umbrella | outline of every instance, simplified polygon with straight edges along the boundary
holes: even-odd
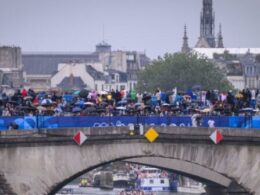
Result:
[[[105,112],[105,109],[103,108],[98,108],[97,107],[96,112],[100,113]]]
[[[36,108],[34,107],[28,106],[24,106],[20,105],[16,107],[16,109],[21,110],[36,110]]]
[[[75,113],[76,112],[80,112],[82,109],[79,107],[74,107],[73,109],[72,107],[72,112]]]
[[[120,100],[122,101],[118,101],[117,104],[118,105],[123,105],[127,104],[127,100]]]
[[[126,107],[120,106],[115,108],[118,110],[126,110]]]
[[[106,91],[101,91],[99,92],[98,93],[98,94],[103,95],[107,95],[109,93]]]
[[[147,101],[147,100],[151,99],[151,96],[149,95],[147,95],[142,98],[143,101]]]
[[[89,106],[93,106],[96,105],[92,102],[85,102],[84,105]]]
[[[26,100],[30,100],[34,98],[31,96],[26,96],[22,99]]]
[[[100,105],[101,106],[105,107],[106,106],[109,104],[106,102],[101,102]]]
[[[45,111],[46,109],[46,108],[42,106],[39,106],[36,108],[40,111]]]
[[[78,90],[76,91],[74,91],[73,94],[75,95],[79,95],[80,93],[80,91]]]
[[[171,105],[167,103],[163,103],[165,104],[162,104],[162,106],[169,106]]]
[[[252,108],[248,107],[246,108],[244,108],[239,111],[240,112],[254,112],[256,111]]]
[[[79,106],[83,106],[85,102],[82,100],[78,101],[73,105]]]
[[[17,105],[18,105],[18,102],[16,101],[11,100],[7,102],[10,104]]]
[[[79,96],[82,98],[87,98],[89,91],[85,89],[84,89],[79,92]]]
[[[50,99],[44,99],[41,101],[41,105],[44,106],[48,106],[52,104],[52,100]]]
[[[97,111],[95,107],[87,107],[86,110],[85,108],[83,112],[85,113],[89,113],[96,112]]]
[[[210,108],[206,108],[202,110],[201,111],[201,112],[206,113],[211,112],[211,109]]]

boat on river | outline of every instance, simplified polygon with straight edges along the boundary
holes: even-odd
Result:
[[[119,173],[113,174],[113,187],[116,188],[127,188],[129,187],[131,183],[131,179],[128,173],[121,171],[117,172]]]
[[[145,192],[154,192],[158,191],[165,192],[177,192],[177,180],[171,178],[167,172],[156,168],[146,167],[142,167],[142,168],[138,174],[137,183],[136,185],[137,189],[143,190]]]
[[[178,192],[193,194],[205,194],[206,192],[204,186],[200,183],[197,185],[193,185],[188,183],[187,185],[182,186],[178,186]]]

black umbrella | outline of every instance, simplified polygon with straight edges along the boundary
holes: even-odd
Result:
[[[101,101],[100,106],[105,107],[109,104],[106,102],[102,102]]]
[[[84,109],[83,112],[86,113],[90,113],[95,112],[98,110],[94,107],[88,107]]]
[[[151,98],[151,96],[150,95],[146,95],[141,99],[144,101],[150,100]]]
[[[97,107],[96,112],[99,113],[105,112],[105,109],[103,108],[98,108]]]
[[[18,105],[18,102],[13,100],[9,100],[11,101],[8,101],[8,103],[14,105]]]
[[[80,91],[79,96],[82,98],[87,98],[87,97],[89,93],[89,91],[85,89],[84,89]]]
[[[16,109],[21,110],[36,110],[36,108],[35,107],[27,106],[20,105],[16,107]]]

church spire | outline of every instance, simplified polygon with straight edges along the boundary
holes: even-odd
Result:
[[[222,32],[222,28],[220,23],[219,27],[218,40],[218,48],[224,48],[223,39]]]
[[[215,18],[213,10],[213,4],[212,0],[203,0],[203,7],[201,12],[200,25],[200,35],[199,40],[195,47],[208,47],[215,48]]]
[[[186,24],[185,23],[184,30],[183,43],[181,51],[184,53],[188,53],[190,50],[189,46],[188,45],[187,29]]]

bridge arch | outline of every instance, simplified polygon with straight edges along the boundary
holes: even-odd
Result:
[[[56,192],[71,181],[79,176],[92,170],[98,167],[109,164],[116,161],[123,161],[137,164],[141,164],[145,165],[169,170],[169,171],[173,171],[185,176],[189,177],[205,184],[219,188],[227,188],[231,185],[232,181],[233,180],[225,176],[207,168],[200,165],[177,159],[167,158],[163,157],[149,156],[135,156],[133,157],[129,157],[122,159],[117,159],[88,168],[68,178],[54,187],[49,194],[51,195],[55,195]]]
[[[209,130],[191,129],[190,133],[187,129],[180,129],[181,135],[170,135],[171,132],[178,132],[176,128],[171,129],[169,127],[161,129],[168,135],[161,133],[159,138],[155,143],[150,143],[141,136],[135,136],[129,137],[128,134],[119,134],[113,129],[114,134],[96,139],[89,139],[81,146],[76,145],[70,137],[62,137],[58,139],[51,137],[47,137],[45,141],[37,138],[35,142],[30,138],[31,143],[24,141],[25,144],[6,146],[0,147],[0,177],[3,176],[6,181],[10,186],[14,194],[33,195],[43,195],[51,194],[63,184],[85,172],[95,168],[101,165],[120,160],[130,160],[145,164],[149,161],[149,165],[152,165],[150,159],[158,164],[162,163],[159,167],[165,167],[185,173],[184,168],[179,167],[170,167],[173,161],[180,165],[186,164],[186,168],[191,169],[188,172],[194,171],[193,175],[209,181],[214,180],[212,175],[216,174],[224,178],[216,180],[218,184],[225,187],[229,185],[230,181],[234,181],[245,188],[248,192],[258,194],[260,193],[260,180],[259,176],[260,148],[257,142],[250,143],[249,141],[240,142],[236,141],[225,141],[219,145],[213,144],[208,138]],[[201,172],[194,172],[199,169],[204,173],[209,172],[204,177]],[[98,130],[92,129],[97,133],[101,133],[103,129]],[[185,131],[187,131],[187,136],[183,139]],[[246,140],[256,140],[253,137]]]
[[[208,148],[204,146],[196,144],[177,144],[179,145],[168,143],[142,143],[134,141],[135,142],[128,142],[106,143],[105,145],[89,146],[92,147],[92,151],[98,154],[92,160],[86,159],[85,153],[79,153],[83,156],[77,159],[81,159],[80,164],[78,161],[78,171],[73,171],[73,177],[69,176],[67,180],[72,178],[97,167],[98,166],[110,163],[114,161],[122,160],[149,165],[172,170],[191,176],[208,183],[227,188],[234,182],[238,184],[239,180],[231,176],[225,167],[224,172],[221,172],[221,161],[218,159],[223,159],[222,157],[218,157],[214,155],[219,152],[219,147],[213,146],[208,146]],[[51,187],[49,193],[52,194],[57,189],[57,185]],[[242,184],[242,188],[247,187]],[[229,151],[235,155],[232,150]],[[89,148],[87,152],[90,152]],[[228,160],[224,163],[228,163]],[[62,181],[57,184],[60,184]]]

